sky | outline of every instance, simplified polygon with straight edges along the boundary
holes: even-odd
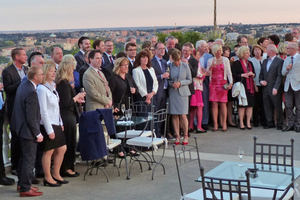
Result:
[[[119,27],[174,26],[176,22],[176,26],[200,25],[213,25],[213,0],[152,0],[148,1],[144,0],[49,0],[0,0],[0,31],[6,31],[66,29],[104,28]],[[289,1],[278,0],[217,0],[217,24],[223,25],[230,23],[256,24],[279,23],[300,23],[299,0],[287,0]]]

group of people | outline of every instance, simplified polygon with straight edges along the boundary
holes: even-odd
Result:
[[[285,42],[281,43],[278,35],[271,35],[267,38],[262,37],[251,48],[246,36],[239,36],[234,51],[225,45],[222,39],[206,41],[200,40],[194,45],[188,42],[180,46],[174,36],[167,36],[164,43],[157,41],[157,37],[153,36],[143,43],[141,52],[137,52],[136,38],[132,36],[127,38],[123,51],[113,55],[114,45],[112,40],[95,40],[92,48],[88,37],[81,37],[78,41],[79,52],[75,56],[65,55],[58,46],[51,49],[51,60],[45,62],[42,53],[33,52],[28,60],[28,67],[24,65],[27,61],[26,51],[21,48],[15,48],[12,52],[13,64],[3,70],[2,77],[6,100],[0,116],[1,128],[7,115],[12,135],[11,142],[11,152],[12,174],[18,175],[18,190],[21,196],[42,196],[37,187],[31,187],[32,183],[38,181],[35,177],[44,177],[43,184],[54,187],[69,183],[63,177],[76,177],[80,175],[74,168],[76,144],[76,124],[82,111],[88,112],[103,108],[112,108],[115,115],[121,115],[121,104],[128,109],[131,102],[141,101],[148,105],[155,105],[155,112],[166,107],[166,102],[169,103],[169,115],[167,123],[167,134],[164,133],[163,124],[159,124],[155,129],[156,137],[166,137],[175,141],[175,146],[180,144],[182,130],[183,139],[182,144],[187,146],[190,132],[206,133],[211,122],[214,133],[221,126],[223,132],[227,131],[227,126],[237,127],[232,118],[234,101],[238,105],[239,125],[240,130],[252,129],[251,117],[256,128],[260,124],[266,128],[276,127],[283,131],[295,130],[300,133],[300,106],[298,102],[300,87],[299,81],[300,65],[299,46],[299,30],[295,28],[291,34],[287,34]],[[0,184],[12,185],[15,181],[5,176],[2,158],[0,161]],[[285,102],[286,121],[284,124],[282,102]],[[293,111],[296,107],[296,119]]]

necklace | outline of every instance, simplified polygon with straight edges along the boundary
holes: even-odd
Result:
[[[221,56],[218,60],[216,57],[216,61],[220,61],[222,58]]]

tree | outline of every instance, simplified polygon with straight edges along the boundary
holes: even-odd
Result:
[[[165,43],[163,42],[165,42],[165,38],[170,35],[162,32],[159,33],[156,33],[157,38],[158,36],[158,41],[161,42]]]
[[[10,59],[6,57],[2,56],[0,56],[0,64],[8,63]]]
[[[183,36],[183,38],[181,42],[179,43],[182,45],[187,42],[191,42],[192,44],[196,44],[197,41],[201,40],[206,36],[203,34],[198,32],[190,31],[188,32],[186,32]]]

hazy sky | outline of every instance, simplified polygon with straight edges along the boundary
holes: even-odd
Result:
[[[177,26],[188,25],[213,25],[213,0],[152,0],[148,1],[142,0],[49,0],[0,0],[0,30],[38,30],[61,29],[84,28],[98,28],[148,26],[173,26],[176,22]],[[300,23],[300,15],[299,8],[300,4],[299,0],[250,0],[217,0],[217,24],[226,24],[230,22],[248,24],[253,23]]]

